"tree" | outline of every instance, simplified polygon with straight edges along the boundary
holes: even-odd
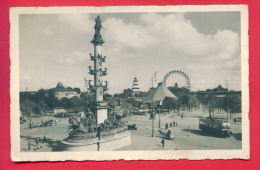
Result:
[[[188,105],[188,110],[191,111],[193,111],[191,110],[195,107],[196,109],[198,107],[200,103],[197,97],[193,95],[189,95],[188,98],[188,103],[187,107]]]
[[[123,101],[121,104],[121,108],[123,109],[123,115],[124,117],[130,115],[133,111],[133,105],[127,101]]]
[[[174,109],[178,107],[178,101],[177,100],[172,98],[166,97],[163,102],[162,107],[165,108],[170,109]]]
[[[60,106],[60,102],[59,101],[55,96],[53,91],[48,91],[47,95],[46,96],[46,100],[45,100],[47,105],[49,109],[54,109],[55,107],[59,107]]]
[[[23,114],[27,116],[30,116],[33,112],[33,111],[32,107],[28,104],[28,100],[26,101],[24,101],[20,103],[20,109]]]
[[[189,95],[190,93],[189,89],[188,89],[184,87],[178,88],[180,87],[175,86],[172,86],[168,87],[169,90],[178,97],[185,96],[185,95]]]
[[[74,88],[74,92],[75,90],[79,95],[81,92],[80,88]]]
[[[124,89],[123,92],[123,97],[131,97],[132,95],[132,89],[131,89],[127,88],[129,89]]]
[[[229,112],[232,113],[241,113],[241,96],[238,94],[233,94],[229,95],[226,95],[224,104],[224,108],[227,112],[229,108]]]
[[[83,99],[80,98],[75,96],[76,97],[71,97],[73,98],[69,99],[70,102],[68,103],[70,104],[69,107],[70,108],[76,111],[77,112],[79,112],[84,111],[84,110],[86,103]]]
[[[40,105],[30,100],[26,100],[22,102],[21,101],[20,108],[20,109],[25,115],[30,116],[33,114],[39,115],[40,114],[41,114],[42,109]]]

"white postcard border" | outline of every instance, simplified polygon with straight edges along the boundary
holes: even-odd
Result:
[[[72,160],[77,161],[92,160],[96,161],[113,160],[170,160],[187,159],[191,160],[214,159],[250,159],[249,142],[249,70],[248,31],[248,7],[245,5],[184,5],[182,6],[121,6],[99,7],[16,7],[10,9],[10,23],[11,27],[10,36],[10,54],[11,62],[10,85],[10,90],[11,102],[10,106],[11,128],[11,157],[13,161],[59,161]],[[201,12],[204,11],[241,11],[241,72],[242,80],[241,84],[242,90],[242,150],[183,150],[161,151],[107,151],[69,152],[20,152],[20,137],[19,108],[19,14],[24,14],[71,13],[98,13],[143,12]]]

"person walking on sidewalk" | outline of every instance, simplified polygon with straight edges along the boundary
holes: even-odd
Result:
[[[164,138],[162,138],[161,145],[162,143],[162,148],[164,148],[165,142]]]

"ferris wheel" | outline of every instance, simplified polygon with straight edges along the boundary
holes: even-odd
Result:
[[[190,90],[191,88],[191,83],[190,79],[186,73],[180,70],[173,70],[169,72],[164,76],[163,83],[167,84],[166,83],[167,79],[171,76],[175,75],[179,75],[183,77],[185,80],[185,87]]]

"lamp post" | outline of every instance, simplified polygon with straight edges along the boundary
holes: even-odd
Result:
[[[152,112],[151,116],[152,122],[152,137],[154,137],[154,121],[155,117],[154,108],[154,102],[152,98]]]
[[[159,123],[158,127],[161,128],[161,124],[160,117],[160,112],[158,113],[159,115]]]
[[[160,101],[159,107],[160,105],[159,110],[159,114],[158,112],[159,116],[159,123],[158,127],[161,128],[161,119],[160,118],[161,110],[162,102],[164,101]]]
[[[229,96],[228,96],[228,92],[226,96],[226,105],[227,105],[227,123],[229,121]],[[231,115],[230,115],[230,118],[231,118]],[[230,113],[231,114],[231,113]]]

